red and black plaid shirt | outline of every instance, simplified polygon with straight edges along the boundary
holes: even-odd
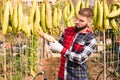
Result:
[[[68,59],[65,58],[66,52],[67,52],[69,51],[71,46],[72,46],[72,47],[71,51],[75,53],[76,54],[71,54],[71,62],[72,60],[73,64],[72,63],[69,63],[70,64],[72,65],[66,65],[66,68],[70,66],[70,67],[74,65],[74,66],[78,66],[81,61],[78,56],[78,61],[76,62],[74,62],[73,58],[77,56],[76,55],[82,54],[83,55],[82,58],[86,58],[83,62],[88,58],[95,48],[96,41],[94,40],[96,40],[94,34],[93,36],[92,31],[88,37],[87,35],[87,39],[86,37],[84,41],[86,41],[81,43],[84,45],[80,45],[79,43],[81,38],[90,32],[90,30],[86,29],[87,30],[83,33],[80,33],[76,32],[75,28],[74,27],[70,27],[66,29],[65,30],[62,35],[59,41],[64,47],[64,48],[61,53],[61,59],[59,72],[58,77],[64,79],[64,78],[66,75],[64,74],[65,70],[65,67],[66,59],[68,63],[68,61]],[[88,48],[90,48],[90,50],[86,49],[85,46]],[[71,79],[74,80],[75,80],[75,78]],[[76,34],[78,34],[77,36],[76,38]],[[88,40],[89,42],[89,43],[87,42]],[[82,53],[84,52],[85,54]],[[88,57],[85,56],[87,55]],[[78,63],[76,64],[73,63]],[[67,80],[69,79],[68,77]]]

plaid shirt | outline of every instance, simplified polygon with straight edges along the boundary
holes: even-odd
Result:
[[[66,31],[62,34],[62,35],[59,41],[64,47],[61,53],[61,59],[59,71],[58,77],[62,79],[60,80],[88,80],[88,71],[86,63],[86,61],[94,50],[95,50],[96,46],[96,39],[94,34],[88,30],[85,31],[85,33],[78,33],[76,32],[74,27],[70,27],[64,30]],[[70,49],[71,47],[71,51]]]

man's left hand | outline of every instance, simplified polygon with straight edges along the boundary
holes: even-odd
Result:
[[[57,41],[53,41],[55,42],[49,42],[50,49],[53,51],[57,52],[61,52],[63,50],[63,46]]]

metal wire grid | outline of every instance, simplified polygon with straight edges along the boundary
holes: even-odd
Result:
[[[102,33],[100,32],[99,31],[97,35],[98,39],[97,37],[98,41],[98,45],[97,50],[94,54],[96,55],[92,57],[90,63],[91,61],[90,65],[91,64],[90,70],[91,74],[90,72],[91,75],[89,75],[93,77],[92,80],[120,80],[120,57],[119,59],[120,55],[120,47],[119,36],[118,36],[114,33],[112,29],[111,29],[107,30],[108,31]],[[113,78],[110,78],[111,77]]]

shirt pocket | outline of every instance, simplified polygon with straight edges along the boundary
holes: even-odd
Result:
[[[75,42],[73,48],[74,51],[77,52],[81,51],[83,49],[85,42],[83,41],[78,41],[80,42]]]

